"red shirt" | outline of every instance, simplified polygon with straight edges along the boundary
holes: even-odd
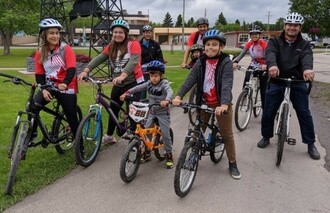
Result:
[[[199,35],[199,36],[196,42],[196,44],[204,45],[203,44],[202,38],[203,36],[199,33],[198,32],[197,30],[196,32],[194,32],[190,35],[188,40],[187,42],[187,46],[191,46],[195,44],[195,37],[197,36],[197,32]]]
[[[54,81],[56,86],[63,81],[66,76],[68,68],[76,68],[76,58],[75,54],[73,50],[69,45],[64,45],[64,59],[60,52],[60,46],[56,46],[52,54],[50,51],[47,53],[47,57],[45,61],[41,64],[40,62],[41,52],[40,50],[37,51],[35,57],[35,74],[44,75],[46,76],[46,78]],[[77,77],[75,76],[69,84],[67,90],[62,91],[69,94],[75,94],[78,92],[78,88]]]
[[[214,105],[219,103],[219,101],[217,95],[216,87],[215,82],[215,77],[216,67],[219,60],[217,59],[207,59],[206,61],[206,65],[205,76],[203,86],[204,97],[206,101],[207,105]]]

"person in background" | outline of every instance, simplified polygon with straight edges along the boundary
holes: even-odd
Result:
[[[130,29],[128,24],[125,20],[117,19],[112,22],[110,29],[112,33],[112,41],[105,47],[101,53],[90,62],[78,76],[78,80],[82,80],[87,74],[100,64],[108,60],[110,60],[112,76],[114,77],[112,82],[114,86],[112,88],[110,98],[117,103],[122,106],[124,102],[120,100],[119,96],[129,89],[144,81],[140,60],[141,60],[141,48],[139,42],[128,37],[129,29]],[[116,143],[116,138],[113,136],[116,125],[109,116],[107,133],[103,136],[102,141],[105,144],[112,144]],[[118,108],[110,104],[110,106],[117,118],[118,118],[119,110]]]
[[[209,26],[209,22],[207,18],[203,17],[202,17],[197,20],[197,25],[198,31],[194,32],[190,35],[186,45],[186,49],[184,53],[183,60],[181,66],[181,68],[185,69],[187,66],[189,56],[191,48],[191,47],[195,44],[203,45],[203,37],[206,31],[208,30]]]
[[[49,19],[44,19],[39,23],[41,43],[39,49],[35,55],[35,77],[37,84],[43,85],[50,84],[54,84],[58,89],[58,91],[43,89],[36,94],[33,101],[32,111],[37,114],[47,104],[56,98],[62,107],[73,134],[75,137],[79,123],[77,112],[77,98],[78,86],[76,72],[76,58],[73,49],[68,45],[61,42],[60,30],[62,29],[62,25],[55,19],[47,18]],[[37,137],[37,124],[36,121],[33,125],[33,132],[32,137],[33,139]]]
[[[302,26],[304,22],[304,18],[299,14],[294,12],[287,15],[284,21],[284,30],[279,37],[271,38],[269,41],[266,51],[266,61],[270,78],[269,88],[267,87],[265,99],[265,106],[263,111],[261,131],[263,138],[258,142],[257,146],[260,148],[266,148],[270,143],[270,138],[273,137],[274,125],[274,121],[276,114],[284,96],[285,83],[276,81],[276,77],[285,78],[293,78],[312,82],[314,80],[315,74],[313,70],[313,53],[309,42],[303,39],[301,33]],[[309,86],[305,83],[296,83],[291,85],[291,93],[290,97],[293,107],[296,112],[300,128],[303,143],[307,144],[307,151],[311,159],[320,160],[320,155],[314,144],[315,142],[315,136],[313,120],[309,107]]]
[[[266,41],[260,38],[262,33],[261,28],[257,25],[253,25],[249,32],[251,39],[245,44],[244,48],[241,52],[233,61],[233,68],[236,69],[240,60],[244,57],[248,51],[251,57],[251,61],[250,64],[248,68],[249,69],[257,68],[261,70],[261,72],[253,74],[255,75],[259,78],[260,86],[260,92],[262,104],[262,109],[264,106],[264,99],[267,83],[268,77],[266,72],[265,72],[267,68],[266,63],[265,54],[267,45]],[[245,74],[245,78],[243,84],[243,88],[245,87],[246,83],[247,82],[248,82],[250,78],[251,72],[246,72]]]
[[[153,28],[150,25],[146,25],[142,27],[143,37],[140,41],[142,51],[141,55],[142,61],[142,70],[144,74],[144,77],[145,81],[149,80],[149,75],[146,69],[147,64],[153,60],[157,60],[164,63],[164,60],[161,48],[159,44],[159,43],[152,39],[152,32]],[[146,93],[145,91],[141,93],[141,99],[145,99],[146,97]]]
[[[226,43],[226,39],[224,34],[218,30],[209,30],[204,34],[203,41],[205,50],[205,54],[200,57],[192,68],[185,81],[179,90],[176,97],[172,100],[172,104],[176,106],[180,105],[185,94],[197,83],[197,93],[202,95],[196,96],[196,104],[199,105],[206,104],[207,106],[215,109],[216,118],[219,126],[220,132],[226,144],[226,152],[229,163],[229,169],[231,176],[235,179],[241,179],[241,174],[237,168],[235,145],[232,127],[232,114],[233,116],[232,106],[233,67],[230,56],[222,52]],[[208,121],[211,116],[207,113],[201,113],[201,116],[204,121]]]
[[[168,80],[164,79],[165,69],[165,65],[159,61],[155,60],[148,63],[147,68],[148,73],[149,71],[150,79],[146,82],[136,86],[128,90],[127,92],[120,96],[121,100],[124,101],[127,94],[133,94],[138,93],[142,91],[147,91],[150,104],[159,103],[159,105],[154,105],[150,110],[147,120],[146,127],[153,127],[154,118],[157,118],[162,134],[163,142],[164,140],[165,156],[165,167],[169,169],[173,168],[174,164],[172,150],[172,146],[173,142],[170,135],[170,111],[168,106],[171,100],[173,95],[173,91],[169,84]],[[142,155],[141,164],[151,159],[151,150],[146,149]]]
[[[201,55],[203,54],[204,47],[203,45],[195,44],[191,47],[190,52],[190,56],[191,60],[188,65],[188,67],[189,69],[193,67],[193,66]]]

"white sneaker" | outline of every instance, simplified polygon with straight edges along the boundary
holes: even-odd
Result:
[[[106,145],[112,145],[116,143],[116,138],[112,135],[108,136],[110,135],[105,134],[102,139],[102,143]]]

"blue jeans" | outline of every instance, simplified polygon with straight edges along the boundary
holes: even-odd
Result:
[[[292,105],[296,112],[299,123],[302,138],[302,142],[306,144],[311,144],[315,142],[315,137],[314,126],[312,117],[311,113],[309,109],[309,103],[308,84],[304,83],[295,83],[291,85],[291,93],[290,98]],[[267,88],[265,96],[265,106],[263,110],[262,123],[261,128],[262,136],[265,138],[269,138],[273,137],[274,127],[274,120],[278,109],[284,97],[285,84],[278,84],[270,83],[269,88]]]

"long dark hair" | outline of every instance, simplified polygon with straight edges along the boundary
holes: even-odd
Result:
[[[127,30],[123,28],[121,29],[124,29],[125,37],[124,41],[120,43],[116,42],[113,40],[110,42],[109,47],[109,52],[108,50],[109,58],[113,61],[115,61],[117,58],[117,54],[119,50],[121,54],[119,57],[121,60],[128,51],[127,47],[128,41],[132,40],[128,37],[128,32]]]
[[[47,36],[49,28],[44,30],[40,33],[40,45],[39,43],[41,54],[40,61],[38,62],[42,63],[46,60],[48,51],[50,51],[49,44],[49,42],[47,40]],[[61,42],[61,38],[59,41],[59,45]]]

